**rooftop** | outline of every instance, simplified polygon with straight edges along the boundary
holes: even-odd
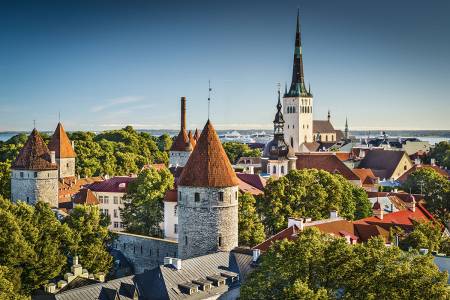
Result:
[[[51,151],[55,151],[56,157],[57,158],[75,158],[76,154],[68,137],[64,129],[62,124],[59,122],[52,137],[50,142],[49,143],[48,147]]]

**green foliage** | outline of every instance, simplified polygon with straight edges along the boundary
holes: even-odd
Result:
[[[14,282],[14,271],[5,266],[0,266],[0,299],[5,300],[22,300],[29,299],[31,298],[20,294],[20,291],[18,291],[17,286]]]
[[[450,168],[450,143],[447,141],[442,141],[434,146],[430,151],[429,155],[431,158],[435,158],[438,165],[444,167],[448,169]]]
[[[246,144],[241,143],[237,142],[225,142],[224,144],[223,142],[223,147],[229,159],[232,164],[237,162],[237,160],[241,157],[260,157],[262,152],[258,149],[250,149],[250,147]]]
[[[330,210],[337,210],[340,216],[351,220],[357,218],[362,218],[370,215],[371,211],[370,203],[365,192],[361,189],[353,185],[340,175],[331,174],[323,170],[309,169],[303,170],[291,170],[287,175],[276,180],[269,180],[264,191],[264,195],[258,203],[258,209],[264,217],[264,224],[270,233],[275,233],[287,227],[288,217],[309,217],[315,219],[321,219],[328,218]]]
[[[248,246],[252,247],[264,241],[265,237],[264,227],[256,210],[256,202],[254,197],[250,193],[246,193],[239,196],[239,220],[238,224],[239,232],[239,246]]]
[[[400,241],[400,247],[405,250],[409,249],[409,247],[418,250],[422,248],[428,249],[430,251],[437,251],[447,253],[450,240],[445,236],[441,233],[443,228],[441,224],[437,222],[419,222],[412,220],[414,228],[412,232],[408,234],[405,238]]]
[[[260,258],[260,266],[251,273],[241,289],[241,299],[395,299],[448,299],[449,293],[447,286],[447,273],[440,273],[431,256],[422,256],[415,253],[407,253],[402,251],[397,247],[386,247],[381,239],[375,238],[364,244],[348,245],[343,238],[334,238],[327,234],[321,233],[315,228],[308,228],[299,234],[295,241],[278,241]]]
[[[169,151],[172,145],[173,141],[171,137],[167,134],[162,134],[158,139],[158,147],[160,151]]]
[[[10,169],[11,165],[9,161],[4,161],[6,162],[0,162],[0,196],[2,196],[7,199],[11,198],[10,197],[10,191],[11,187],[10,178]]]
[[[167,169],[157,170],[153,168],[149,168],[142,171],[138,176],[136,180],[129,184],[128,191],[124,198],[124,208],[121,212],[122,220],[128,232],[152,236],[161,236],[161,232],[159,224],[163,221],[163,201],[166,190],[173,188],[174,179],[171,173]]]
[[[444,224],[450,221],[450,183],[448,180],[433,169],[429,168],[420,168],[409,175],[402,188],[406,191],[410,191],[413,193],[423,193],[425,197],[427,208],[430,212],[437,216]]]
[[[64,224],[70,228],[67,246],[68,253],[72,256],[78,255],[82,265],[92,273],[103,272],[108,272],[112,265],[113,259],[111,255],[107,252],[107,247],[112,240],[113,236],[107,229],[107,225],[99,211],[98,207],[89,205],[76,206],[64,220]]]

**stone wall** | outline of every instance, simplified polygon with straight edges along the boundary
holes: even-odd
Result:
[[[56,159],[56,161],[59,167],[59,177],[62,178],[71,177],[75,177],[75,158],[59,158],[61,159]]]
[[[183,167],[185,166],[188,160],[191,153],[192,152],[186,151],[170,151],[169,156],[169,167],[177,167],[175,166]]]
[[[14,203],[20,200],[33,205],[38,201],[49,203],[51,207],[58,207],[58,171],[56,170],[37,171],[17,170],[11,170],[11,199]]]
[[[133,266],[136,274],[152,269],[164,263],[164,257],[178,257],[178,243],[174,241],[127,233],[121,232],[117,232],[118,237],[112,246],[117,250],[121,251],[128,260]]]
[[[238,187],[218,188],[187,187],[179,185],[178,190],[181,194],[181,199],[178,199],[178,218],[179,246],[178,251],[180,258],[185,259],[192,257],[200,256],[219,251],[229,251],[238,246]],[[219,201],[219,192],[223,192],[223,201]],[[199,194],[199,201],[195,201],[195,193]]]

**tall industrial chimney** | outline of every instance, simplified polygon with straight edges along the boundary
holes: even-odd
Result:
[[[186,127],[186,97],[181,97],[181,130],[184,130]]]

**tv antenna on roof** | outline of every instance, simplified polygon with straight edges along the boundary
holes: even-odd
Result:
[[[210,106],[211,98],[211,94],[212,88],[211,90],[210,80],[208,80],[208,121],[210,118]]]

